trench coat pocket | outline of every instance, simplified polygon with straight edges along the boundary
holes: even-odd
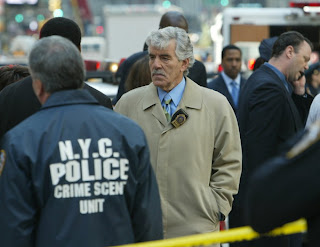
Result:
[[[206,193],[207,201],[209,205],[206,205],[208,210],[209,210],[208,212],[210,216],[210,218],[214,224],[218,224],[219,222],[219,208],[213,192],[212,189],[213,188],[207,187]]]

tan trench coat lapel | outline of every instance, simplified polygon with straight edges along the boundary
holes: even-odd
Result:
[[[151,107],[152,107],[151,114],[164,126],[168,125],[167,120],[164,114],[157,92],[157,90],[153,83],[150,83],[147,87],[146,94],[143,99],[143,109],[144,111]]]
[[[184,93],[180,103],[177,109],[179,109],[181,108],[187,111],[187,109],[185,108],[201,109],[203,98],[202,100],[202,95],[198,87],[199,87],[197,84],[190,79],[188,78],[186,78],[186,85]]]
[[[157,89],[152,82],[150,83],[147,88],[145,97],[143,99],[143,109],[144,111],[151,107],[153,108],[151,112],[154,117],[162,124],[164,128],[162,134],[163,134],[174,127],[170,124],[168,124],[165,116],[157,93]],[[198,85],[190,79],[186,77],[186,85],[184,93],[181,101],[177,108],[177,110],[182,108],[187,111],[187,108],[201,109],[202,101],[202,96],[198,88],[197,89]]]

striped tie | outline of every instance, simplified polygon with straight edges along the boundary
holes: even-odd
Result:
[[[171,120],[171,113],[170,104],[172,100],[168,94],[167,94],[163,100],[164,101],[163,110],[165,114],[167,121],[170,122]]]

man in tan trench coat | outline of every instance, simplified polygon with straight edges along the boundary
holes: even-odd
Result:
[[[167,27],[153,32],[148,37],[146,42],[149,48],[149,63],[153,82],[146,86],[132,90],[122,96],[115,107],[116,111],[123,114],[136,121],[142,128],[146,134],[151,154],[151,162],[155,171],[160,191],[163,215],[164,234],[165,238],[169,238],[219,230],[219,221],[229,214],[232,206],[233,196],[237,193],[241,171],[241,147],[238,127],[236,118],[232,109],[226,98],[221,94],[198,85],[187,77],[188,69],[194,64],[193,47],[185,30],[175,27]],[[170,100],[168,107],[164,101]],[[170,115],[168,120],[165,115]]]

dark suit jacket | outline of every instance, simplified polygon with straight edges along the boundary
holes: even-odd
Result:
[[[237,110],[236,108],[232,97],[222,76],[220,73],[219,76],[215,78],[208,83],[208,88],[210,88],[221,93],[222,94],[227,98],[235,113],[237,116]],[[242,90],[246,80],[245,78],[241,77],[240,84],[239,99],[239,101],[242,94]]]
[[[319,151],[320,147],[320,141],[319,139],[320,129],[318,124],[317,131],[313,130],[313,135],[309,136],[307,131],[302,137],[300,133],[293,139],[296,139],[294,147],[297,148],[302,140],[306,149],[301,149],[289,158],[284,154],[292,148],[291,147],[284,153],[266,162],[258,169],[254,173],[250,178],[248,194],[248,204],[246,207],[248,222],[255,230],[262,233],[269,231],[286,223],[297,220],[303,217],[307,219],[308,225],[307,238],[308,236],[308,247],[315,247],[319,246],[320,227],[320,201],[319,197],[320,193],[320,178],[319,180],[320,168],[319,163],[320,155]]]
[[[232,222],[231,224],[246,225],[243,215],[245,206],[244,195],[247,188],[247,181],[251,176],[254,170],[258,168],[267,160],[277,154],[287,140],[288,140],[304,127],[303,124],[304,120],[301,117],[291,95],[275,72],[265,65],[263,65],[250,76],[243,88],[244,93],[240,99],[238,113],[238,119],[241,137],[243,156],[243,168],[239,193],[235,198],[235,211],[239,209],[239,213],[235,214],[234,218],[230,217],[230,221],[236,221],[236,223]],[[296,246],[291,243],[292,238],[286,236],[273,239],[268,238],[257,241],[256,243],[252,242],[250,246],[257,246],[261,247],[266,246]],[[306,109],[309,103],[309,99],[298,96],[295,97],[299,97],[299,103],[302,104],[301,110]]]
[[[0,93],[0,137],[16,125],[40,109],[41,105],[33,91],[31,75],[17,82],[11,84],[5,87]],[[100,104],[108,108],[112,109],[111,99],[109,98],[97,90],[86,84],[85,83],[84,89],[88,90],[97,100]]]
[[[119,86],[118,90],[117,97],[114,98],[112,102],[114,106],[117,102],[125,92],[125,82],[132,66],[135,62],[144,56],[148,54],[148,51],[143,51],[134,54],[127,58],[120,66],[116,75],[116,78],[120,78]],[[189,72],[188,77],[195,82],[201,86],[207,87],[207,76],[206,69],[203,63],[197,60],[195,60],[193,67],[189,69]]]

